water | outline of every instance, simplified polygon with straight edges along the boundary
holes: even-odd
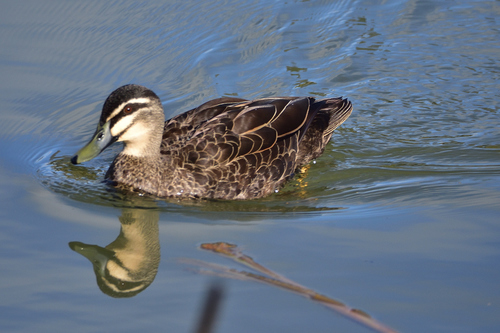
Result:
[[[401,332],[499,332],[500,274],[500,155],[499,114],[500,2],[485,1],[414,1],[258,1],[98,2],[29,1],[3,4],[0,14],[0,102],[0,200],[1,221],[0,330],[8,332],[48,331],[52,332],[155,331],[192,332],[210,278],[193,272],[177,260],[185,258],[214,262],[239,269],[246,268],[198,248],[201,243],[223,241],[237,244],[258,262],[299,283],[366,312]],[[305,173],[275,196],[248,202],[203,201],[199,202],[158,201],[117,192],[100,182],[119,145],[80,167],[69,164],[69,158],[86,142],[94,130],[103,101],[114,88],[131,82],[148,86],[161,97],[168,118],[221,95],[255,98],[281,95],[346,96],[354,103],[354,113],[335,133],[326,151]],[[285,329],[289,332],[368,332],[366,328],[300,296],[262,284],[223,279],[226,292],[216,332],[265,332]],[[120,235],[120,219],[130,215],[158,222],[161,259],[154,282],[135,297],[119,300],[100,292],[90,263],[67,246],[72,240],[105,247]]]

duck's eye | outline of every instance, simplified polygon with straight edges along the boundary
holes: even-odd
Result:
[[[133,110],[132,106],[128,105],[126,105],[123,110],[124,113],[126,114],[130,114]]]
[[[97,139],[99,141],[101,141],[104,137],[104,132],[103,134],[102,132],[98,134]]]

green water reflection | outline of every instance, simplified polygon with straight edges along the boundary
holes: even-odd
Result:
[[[158,226],[159,216],[159,210],[153,209],[123,208],[119,220],[122,225],[118,236],[115,240],[105,247],[77,242],[70,242],[69,245],[72,250],[82,255],[92,263],[96,277],[97,284],[103,293],[116,298],[133,297],[148,287],[153,281],[157,273],[160,260],[160,246]]]

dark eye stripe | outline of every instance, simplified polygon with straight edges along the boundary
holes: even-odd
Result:
[[[144,103],[131,103],[126,105],[125,105],[123,109],[115,116],[111,119],[110,120],[110,127],[112,127],[121,119],[139,110],[148,106],[150,104]],[[127,113],[127,112],[123,111],[128,107],[130,107],[131,111]]]
[[[129,114],[136,111],[137,110],[145,107],[149,104],[145,103],[131,103],[126,105],[125,105],[123,109],[122,110],[124,113]],[[130,111],[125,111],[128,109],[130,109]]]

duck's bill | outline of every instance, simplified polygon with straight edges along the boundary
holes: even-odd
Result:
[[[72,157],[71,161],[73,164],[77,164],[88,161],[94,158],[100,154],[103,150],[116,141],[116,138],[111,135],[109,122],[107,122],[103,125],[98,125],[96,132],[91,140],[88,144],[78,151],[76,155]]]
[[[114,251],[101,247],[97,245],[92,245],[79,242],[70,242],[69,245],[72,250],[80,254],[89,260],[93,265],[95,270],[104,275],[107,262],[114,257],[115,253]]]

